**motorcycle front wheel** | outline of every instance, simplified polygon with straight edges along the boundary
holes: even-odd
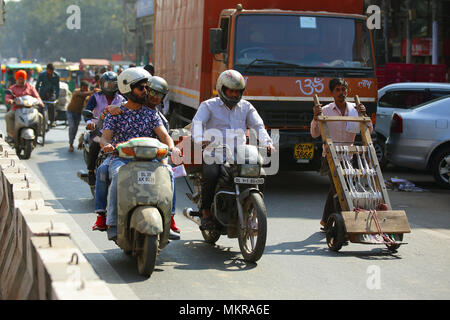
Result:
[[[22,159],[29,159],[31,155],[31,153],[33,146],[33,141],[31,140],[25,140],[24,147],[24,153],[22,157]]]
[[[245,199],[243,207],[244,227],[241,231],[238,239],[241,252],[245,260],[253,263],[259,260],[264,252],[267,234],[267,219],[266,208],[262,196],[258,193],[250,193],[250,195]]]
[[[146,235],[138,234],[138,238],[140,241],[138,248],[141,248],[141,252],[137,256],[137,262],[138,270],[139,274],[146,277],[150,277],[155,268],[158,250],[159,240],[157,235]]]

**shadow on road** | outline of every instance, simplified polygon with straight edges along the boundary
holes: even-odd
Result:
[[[316,232],[305,239],[301,241],[289,242],[285,242],[274,245],[267,245],[264,254],[295,255],[306,255],[310,256],[315,255],[319,256],[340,257],[348,257],[350,256],[366,260],[387,260],[402,259],[397,253],[393,253],[386,249],[376,248],[369,251],[347,251],[347,246],[345,246],[338,252],[334,252],[328,249],[325,238],[325,233],[321,232]],[[360,246],[364,246],[361,244],[355,244],[349,243],[348,246],[359,245]]]

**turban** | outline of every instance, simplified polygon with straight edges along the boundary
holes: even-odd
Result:
[[[18,70],[15,74],[15,78],[16,80],[21,77],[25,79],[26,81],[27,77],[27,72],[23,70]]]

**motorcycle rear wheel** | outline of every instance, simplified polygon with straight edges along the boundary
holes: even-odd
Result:
[[[262,196],[258,193],[251,193],[245,201],[243,207],[244,223],[244,227],[238,238],[240,250],[245,260],[253,263],[259,260],[264,252],[267,234],[267,219],[266,208]]]
[[[146,277],[150,277],[155,268],[158,251],[159,239],[157,235],[148,235],[138,234],[138,241],[141,240],[140,246],[136,246],[142,248],[141,252],[137,256],[137,262],[138,270],[139,274]]]

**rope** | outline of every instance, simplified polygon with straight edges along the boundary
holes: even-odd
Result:
[[[382,232],[377,213],[377,210],[368,210],[370,211],[360,208],[356,208],[355,207],[354,212],[369,212],[369,222],[371,218],[372,219],[374,220],[378,233],[378,235],[385,241],[382,243],[389,245],[393,245],[397,243],[392,239]],[[377,207],[385,209],[385,204],[382,204]]]

